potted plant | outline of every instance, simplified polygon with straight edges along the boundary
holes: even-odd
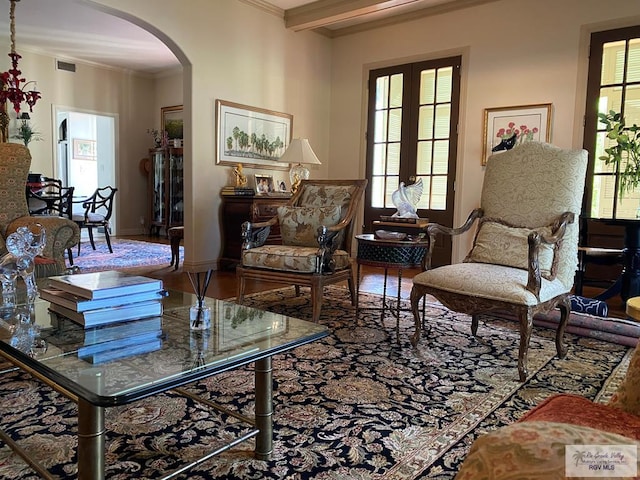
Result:
[[[626,126],[621,114],[612,110],[607,113],[598,113],[599,122],[605,124],[607,137],[614,144],[604,150],[606,154],[599,157],[607,165],[613,164],[620,176],[620,182],[619,195],[621,200],[625,193],[629,193],[635,190],[640,184],[640,128],[635,123],[631,126]]]
[[[18,127],[17,132],[13,137],[13,138],[21,140],[26,147],[32,141],[39,141],[43,140],[41,134],[33,129],[33,128],[26,119],[22,119],[19,127]]]

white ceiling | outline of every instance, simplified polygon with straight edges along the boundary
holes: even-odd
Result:
[[[27,50],[32,52],[48,54],[65,61],[80,61],[122,68],[149,74],[154,74],[180,65],[177,59],[168,48],[153,35],[132,23],[89,7],[80,0],[19,0],[16,6],[16,51]],[[298,30],[314,29],[326,35],[333,36],[358,28],[405,15],[414,15],[417,10],[425,12],[431,9],[436,14],[444,9],[460,8],[496,0],[267,0],[240,0],[283,16],[287,28]],[[0,37],[9,38],[9,0],[0,0]]]

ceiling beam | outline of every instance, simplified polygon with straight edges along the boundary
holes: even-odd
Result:
[[[318,0],[309,4],[286,10],[284,15],[286,28],[296,31],[308,30],[330,25],[334,23],[359,17],[376,12],[394,8],[400,6],[421,2],[423,0]]]

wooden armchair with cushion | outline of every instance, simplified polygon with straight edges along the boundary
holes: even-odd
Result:
[[[464,262],[430,269],[430,252],[424,260],[425,271],[414,277],[411,295],[411,302],[416,328],[412,341],[415,346],[421,335],[421,321],[418,303],[424,295],[431,294],[449,308],[472,316],[471,330],[473,335],[477,334],[479,314],[494,311],[511,312],[519,319],[520,337],[518,368],[520,381],[525,381],[527,374],[527,355],[534,314],[560,307],[561,318],[556,335],[557,355],[562,358],[566,353],[563,338],[570,309],[569,294],[573,284],[577,263],[578,227],[577,218],[580,212],[587,165],[587,151],[565,151],[551,145],[535,142],[528,142],[489,158],[484,178],[480,208],[473,211],[463,227],[455,229],[434,224],[428,226],[431,250],[438,234],[457,235],[470,229],[475,220],[479,220],[473,247]]]
[[[7,253],[4,240],[21,226],[27,226],[38,222],[46,229],[46,244],[41,257],[36,258],[36,276],[41,277],[61,274],[67,270],[64,254],[65,250],[79,243],[80,235],[77,225],[69,219],[56,216],[30,216],[25,193],[26,184],[31,162],[31,156],[29,150],[24,145],[13,143],[0,143],[0,255]]]
[[[323,299],[323,286],[348,281],[352,302],[355,306],[355,277],[351,252],[351,245],[357,209],[368,180],[303,180],[299,188],[287,205],[278,208],[278,216],[264,222],[243,224],[243,242],[241,264],[235,269],[238,281],[237,298],[239,303],[243,302],[246,279],[252,279],[294,285],[298,295],[300,286],[310,286],[313,307],[312,320],[318,322]],[[282,239],[282,245],[265,245],[270,229],[278,223]]]

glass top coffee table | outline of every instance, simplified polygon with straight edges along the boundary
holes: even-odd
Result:
[[[78,479],[83,480],[105,479],[105,441],[104,408],[122,405],[172,389],[185,393],[178,387],[251,363],[255,363],[255,419],[233,415],[254,425],[249,433],[164,477],[171,478],[248,438],[256,437],[255,457],[268,460],[272,451],[273,432],[272,421],[272,356],[327,336],[329,330],[321,325],[220,300],[206,299],[211,309],[211,328],[206,331],[191,331],[189,327],[189,307],[197,301],[195,295],[171,290],[162,301],[164,311],[160,319],[161,331],[159,340],[152,350],[101,363],[93,363],[78,353],[100,327],[87,329],[50,311],[49,302],[39,299],[32,305],[20,304],[15,307],[0,306],[0,355],[17,367],[31,374],[78,404]],[[13,334],[15,340],[16,317],[26,315],[40,327],[40,339],[46,341],[47,349],[39,351],[15,348],[10,343]],[[52,478],[42,466],[21,455],[43,478]],[[1,431],[2,439],[14,449],[15,443]],[[216,404],[195,398],[212,406]]]

